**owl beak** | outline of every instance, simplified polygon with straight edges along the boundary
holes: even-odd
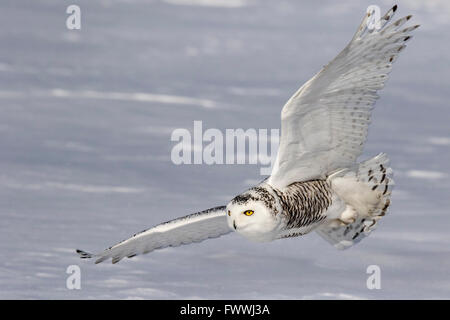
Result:
[[[237,226],[236,225],[235,220],[233,220],[233,226],[235,230],[237,230]]]

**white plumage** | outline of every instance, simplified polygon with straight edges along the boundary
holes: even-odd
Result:
[[[97,255],[93,255],[80,250],[76,250],[82,258],[90,258],[93,256],[97,257],[96,264],[110,258],[114,264],[125,257],[131,257],[136,255],[150,252],[157,249],[202,241],[209,238],[214,238],[231,232],[225,217],[225,206],[210,209],[161,224],[150,229],[141,232],[126,240],[125,240]]]
[[[411,39],[409,33],[418,26],[398,30],[411,16],[404,17],[387,27],[387,23],[396,11],[395,6],[381,18],[383,29],[371,31],[367,29],[368,13],[364,18],[354,37],[342,52],[296,92],[283,107],[281,117],[281,128],[282,134],[277,159],[269,183],[276,187],[281,188],[293,182],[321,178],[336,169],[351,167],[362,152],[374,103],[378,96],[376,92],[383,87],[394,61],[399,53],[405,46],[406,41]]]
[[[266,241],[302,235],[314,230],[329,242],[341,250],[358,242],[372,231],[389,206],[393,183],[387,157],[384,153],[361,163],[355,162],[362,152],[371,117],[371,111],[378,96],[376,92],[384,86],[393,63],[418,25],[410,27],[402,27],[412,16],[407,16],[394,22],[390,22],[398,6],[394,6],[382,17],[379,30],[368,30],[367,24],[370,14],[366,14],[354,37],[341,53],[305,84],[288,100],[281,112],[281,139],[277,158],[271,176],[260,184],[235,197],[226,207],[218,207],[167,222],[140,233],[98,254],[93,255],[77,249],[82,258],[95,257],[97,263],[111,258],[114,264],[124,258],[170,246],[177,246],[220,236],[234,230],[251,240]]]

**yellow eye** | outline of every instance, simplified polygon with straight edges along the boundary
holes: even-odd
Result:
[[[242,213],[246,215],[246,216],[250,216],[254,214],[254,211],[252,210],[247,210]]]
[[[228,212],[228,216],[231,216],[231,213],[229,209]]]

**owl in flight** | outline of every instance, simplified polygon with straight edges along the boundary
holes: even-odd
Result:
[[[373,18],[371,13],[367,13],[349,44],[329,63],[319,72],[302,86],[285,104],[281,113],[281,137],[277,157],[270,177],[234,198],[227,204],[166,222],[139,233],[97,254],[76,250],[82,258],[96,258],[96,264],[111,258],[113,263],[158,249],[178,246],[221,236],[234,231],[251,240],[263,242],[290,237],[296,237],[314,231],[338,249],[345,249],[362,240],[375,228],[379,219],[385,215],[389,206],[393,180],[388,157],[382,153],[368,160],[357,163],[357,158],[361,155],[366,138],[374,104],[378,97],[377,93],[384,85],[399,53],[406,47],[405,43],[412,38],[411,34],[419,25],[403,27],[413,17],[409,15],[391,23],[398,6],[394,6],[381,18],[376,28],[368,28],[369,22]]]

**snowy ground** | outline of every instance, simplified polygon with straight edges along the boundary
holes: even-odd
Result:
[[[75,1],[82,9],[82,30],[69,32],[65,26],[67,1],[2,0],[0,6],[0,195],[0,298],[77,299],[251,298],[298,299],[307,298],[450,298],[450,188],[449,37],[450,4],[445,0],[422,5],[422,1],[399,1],[399,17],[411,13],[422,26],[396,64],[375,111],[364,158],[384,151],[390,155],[397,179],[391,210],[374,234],[349,251],[339,252],[315,235],[255,245],[234,234],[190,246],[166,249],[117,263],[94,265],[77,257],[74,248],[97,251],[157,223],[224,203],[249,186],[249,182],[260,179],[258,165],[175,165],[170,161],[171,133],[174,128],[192,128],[194,120],[202,120],[205,128],[278,128],[281,107],[290,95],[344,47],[355,31],[368,5],[378,4],[385,10],[393,4],[389,1],[353,1],[165,0],[129,0]],[[382,290],[366,289],[366,268],[374,263],[382,270]],[[66,267],[79,264],[82,275],[82,290],[66,289]]]

